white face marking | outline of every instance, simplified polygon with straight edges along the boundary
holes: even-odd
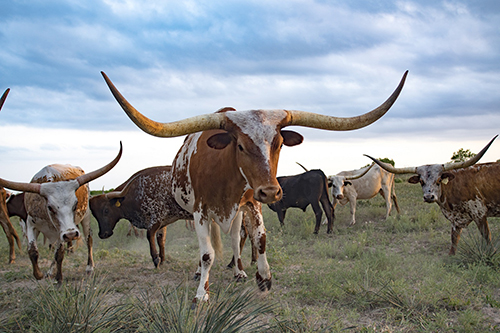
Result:
[[[73,209],[77,204],[77,199],[75,192],[80,186],[76,180],[53,182],[42,183],[40,189],[40,194],[47,199],[47,209],[49,210],[48,214],[54,225],[59,231],[62,242],[63,241],[62,237],[65,233],[78,230],[75,224],[75,212]],[[57,221],[53,221],[54,217]],[[49,206],[53,212],[50,211]]]
[[[284,110],[259,110],[257,111],[227,112],[226,114],[228,119],[229,119],[240,128],[242,132],[248,136],[260,150],[266,161],[270,161],[271,147],[273,140],[278,133],[277,125],[288,115]],[[265,166],[270,170],[269,164]]]

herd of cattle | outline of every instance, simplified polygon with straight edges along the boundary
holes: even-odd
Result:
[[[387,112],[399,96],[407,75],[407,71],[392,95],[380,106],[362,115],[349,118],[341,118],[293,110],[256,110],[237,112],[232,108],[223,108],[216,112],[169,123],[156,122],[139,113],[121,94],[106,75],[102,74],[114,97],[132,121],[146,133],[161,137],[187,136],[170,166],[148,168],[137,172],[111,192],[90,197],[88,183],[110,171],[119,162],[122,152],[121,142],[118,155],[108,164],[88,174],[78,167],[57,164],[46,166],[35,175],[29,183],[14,182],[0,178],[0,222],[7,236],[10,250],[9,263],[15,261],[15,244],[20,245],[20,238],[8,217],[18,216],[28,244],[28,252],[36,280],[44,277],[38,266],[37,236],[42,233],[54,248],[56,256],[46,276],[55,276],[56,281],[62,281],[62,263],[64,255],[64,245],[81,238],[80,225],[87,244],[88,252],[87,272],[93,272],[92,237],[90,230],[91,213],[99,223],[99,238],[110,237],[119,219],[127,219],[134,227],[147,230],[151,257],[156,267],[165,260],[165,248],[166,226],[180,219],[193,220],[200,248],[199,264],[196,274],[200,281],[194,302],[208,300],[209,273],[215,257],[221,249],[220,230],[230,234],[233,257],[230,266],[236,279],[246,279],[240,255],[243,244],[248,237],[252,245],[252,261],[257,263],[256,281],[262,291],[270,289],[272,278],[266,255],[266,232],[262,215],[262,204],[266,204],[276,213],[282,226],[288,208],[297,207],[305,210],[308,205],[312,206],[316,219],[315,233],[319,232],[323,211],[328,222],[327,232],[332,233],[335,205],[349,202],[351,209],[351,225],[355,223],[356,199],[369,199],[380,193],[385,199],[388,217],[393,203],[399,214],[399,208],[394,190],[394,174],[413,173],[418,175],[408,179],[412,183],[421,183],[425,202],[436,202],[452,225],[450,255],[455,253],[462,228],[474,221],[485,238],[491,240],[487,217],[500,215],[500,185],[498,181],[500,163],[475,164],[484,154],[495,138],[477,155],[466,162],[442,165],[427,165],[414,168],[396,168],[371,157],[373,164],[360,170],[348,171],[328,177],[320,170],[307,170],[298,176],[276,177],[279,154],[283,145],[292,146],[300,144],[304,138],[298,133],[283,128],[291,125],[338,131],[352,130],[364,127],[376,121]],[[7,88],[0,101],[0,110],[8,93]],[[21,193],[15,194],[6,191],[4,187]],[[329,199],[329,190],[334,202]]]

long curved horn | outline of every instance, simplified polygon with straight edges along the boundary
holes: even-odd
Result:
[[[146,117],[137,111],[121,94],[104,72],[101,72],[107,84],[113,95],[122,108],[132,121],[141,129],[145,132],[154,136],[161,137],[171,137],[180,136],[201,131],[213,129],[220,129],[224,128],[225,120],[225,115],[221,113],[206,114],[189,118],[179,121],[168,123],[164,123],[156,122]]]
[[[124,196],[123,191],[113,191],[105,194],[106,199],[111,200],[111,199],[120,198]]]
[[[125,99],[104,72],[101,72],[107,84],[113,95],[122,108],[133,122],[145,132],[154,136],[163,137],[174,137],[211,129],[223,129],[225,126],[226,117],[224,113],[219,113],[207,114],[189,118],[179,121],[168,123],[162,123],[151,120],[140,113]],[[311,127],[321,129],[343,131],[358,129],[366,126],[376,121],[386,113],[396,100],[403,87],[408,71],[406,71],[403,76],[398,86],[391,96],[381,105],[377,108],[365,114],[358,116],[345,118],[322,115],[303,111],[293,110],[284,110],[290,114],[290,121],[282,125],[282,127],[294,125],[299,126]]]
[[[303,165],[298,162],[295,162],[300,166],[307,172],[310,171],[308,169],[303,166]]]
[[[80,185],[80,186],[93,180],[103,175],[109,171],[117,164],[121,157],[122,153],[122,143],[120,140],[120,149],[118,154],[115,158],[115,159],[105,166],[92,172],[84,174],[76,178],[76,179]]]
[[[0,178],[0,186],[14,190],[24,192],[40,193],[40,188],[41,184],[39,183],[25,183],[9,181],[4,179]]]
[[[302,111],[287,110],[291,116],[291,120],[286,126],[292,125],[308,127],[327,130],[345,131],[358,129],[366,126],[374,122],[383,116],[390,108],[394,103],[399,95],[404,85],[408,72],[406,70],[397,88],[385,102],[375,109],[362,115],[353,117],[346,118],[329,116]]]
[[[374,163],[372,163],[367,169],[362,172],[358,173],[360,174],[349,176],[344,176],[345,178],[345,180],[353,180],[358,179],[364,176],[374,165]]]
[[[497,134],[478,154],[464,162],[459,162],[447,164],[444,165],[444,171],[448,171],[453,169],[457,169],[469,167],[469,166],[473,165],[479,161],[489,148],[493,142],[498,136]]]
[[[396,168],[391,165],[392,164],[384,163],[375,158],[365,154],[363,155],[371,159],[382,168],[387,171],[396,174],[408,174],[417,173],[416,169],[418,169],[415,167],[410,167]]]
[[[0,111],[1,109],[2,108],[7,96],[10,91],[10,88],[7,88],[6,91],[5,91],[0,99]]]

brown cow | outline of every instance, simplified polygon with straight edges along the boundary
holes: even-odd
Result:
[[[55,164],[44,167],[35,175],[30,183],[21,183],[0,179],[0,185],[14,190],[25,192],[25,206],[28,214],[26,224],[26,233],[28,241],[28,251],[33,268],[33,274],[36,279],[42,279],[43,275],[38,265],[38,250],[36,240],[37,232],[43,233],[54,246],[55,252],[55,259],[48,274],[50,275],[55,264],[56,268],[55,278],[57,282],[62,282],[62,263],[64,256],[64,249],[63,244],[80,238],[80,232],[76,225],[82,224],[88,250],[87,272],[91,274],[94,266],[92,252],[92,239],[90,227],[90,211],[88,207],[89,190],[87,183],[103,175],[113,168],[120,159],[122,152],[122,147],[120,141],[120,150],[116,158],[105,166],[86,175],[81,168],[68,165]]]
[[[232,108],[224,108],[215,113],[198,116],[171,123],[159,123],[151,120],[140,113],[122,96],[106,75],[102,73],[115,98],[130,118],[136,125],[149,134],[161,137],[171,137],[189,134],[177,154],[172,165],[173,180],[172,185],[175,198],[181,207],[193,214],[200,247],[201,273],[200,282],[194,302],[198,300],[208,300],[209,272],[214,260],[214,246],[210,241],[213,220],[226,232],[231,234],[233,254],[236,264],[233,268],[234,277],[238,279],[247,277],[242,267],[239,247],[243,208],[249,213],[254,224],[253,233],[254,244],[259,250],[256,277],[259,286],[263,291],[271,288],[271,275],[265,251],[266,234],[261,211],[261,203],[271,203],[281,199],[282,191],[276,178],[277,166],[282,145],[291,146],[300,144],[304,138],[294,131],[285,131],[284,127],[295,125],[331,130],[352,130],[364,127],[374,122],[385,114],[396,100],[403,86],[407,73],[405,73],[399,85],[392,95],[380,106],[372,111],[357,117],[341,118],[291,110],[255,110],[239,112]]]
[[[4,188],[0,187],[0,223],[7,237],[9,244],[9,264],[15,262],[16,255],[15,254],[15,243],[17,243],[19,249],[20,247],[20,239],[17,232],[10,221],[7,206],[6,201],[10,194]],[[11,89],[6,89],[0,99],[0,111],[4,103],[10,90]]]
[[[159,166],[141,170],[136,173],[112,192],[95,196],[90,199],[90,208],[99,225],[99,237],[103,239],[110,237],[118,221],[123,218],[128,220],[134,227],[147,230],[147,236],[150,248],[150,252],[155,268],[165,261],[165,252],[164,247],[166,235],[166,226],[180,219],[193,219],[192,215],[179,206],[172,195],[171,180],[171,166]],[[160,250],[159,256],[154,242],[155,236]]]
[[[383,163],[372,157],[365,155],[389,172],[400,174],[410,173],[417,175],[409,178],[408,182],[413,184],[420,183],[424,193],[423,197],[425,202],[430,203],[436,202],[444,215],[452,224],[451,235],[451,246],[449,254],[453,256],[456,252],[462,229],[474,221],[484,238],[490,243],[491,235],[488,224],[487,217],[500,217],[500,163],[490,163],[474,165],[484,154],[496,138],[496,135],[477,155],[464,162],[445,164],[424,165],[417,167],[395,168],[389,164]]]

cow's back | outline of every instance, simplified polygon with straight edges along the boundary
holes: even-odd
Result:
[[[443,211],[461,211],[468,210],[474,214],[481,214],[485,207],[488,211],[483,213],[490,217],[500,216],[500,163],[485,163],[483,164],[477,164],[467,168],[452,170],[450,171],[455,177],[446,184],[441,184],[441,195],[438,202]],[[481,203],[485,206],[481,207]]]
[[[43,168],[33,176],[31,183],[40,183],[64,181],[75,179],[79,176],[84,174],[84,172],[81,168],[67,164],[52,164]],[[46,207],[47,203],[45,198],[39,194],[26,192],[24,201],[26,212],[35,219],[39,219],[48,220],[49,218]],[[75,193],[77,197],[78,201],[77,209],[75,215],[75,221],[81,221],[87,210],[88,206],[89,191],[87,183],[84,185],[79,187]]]
[[[394,180],[394,174],[390,173],[386,171],[376,164],[367,172],[367,173],[358,179],[350,180],[352,184],[352,189],[349,185],[343,190],[346,192],[355,190],[357,199],[370,199],[377,195],[384,186],[391,187]],[[355,174],[358,174],[367,168],[369,168],[369,166],[357,170],[340,172],[339,175],[346,176],[351,176]]]

